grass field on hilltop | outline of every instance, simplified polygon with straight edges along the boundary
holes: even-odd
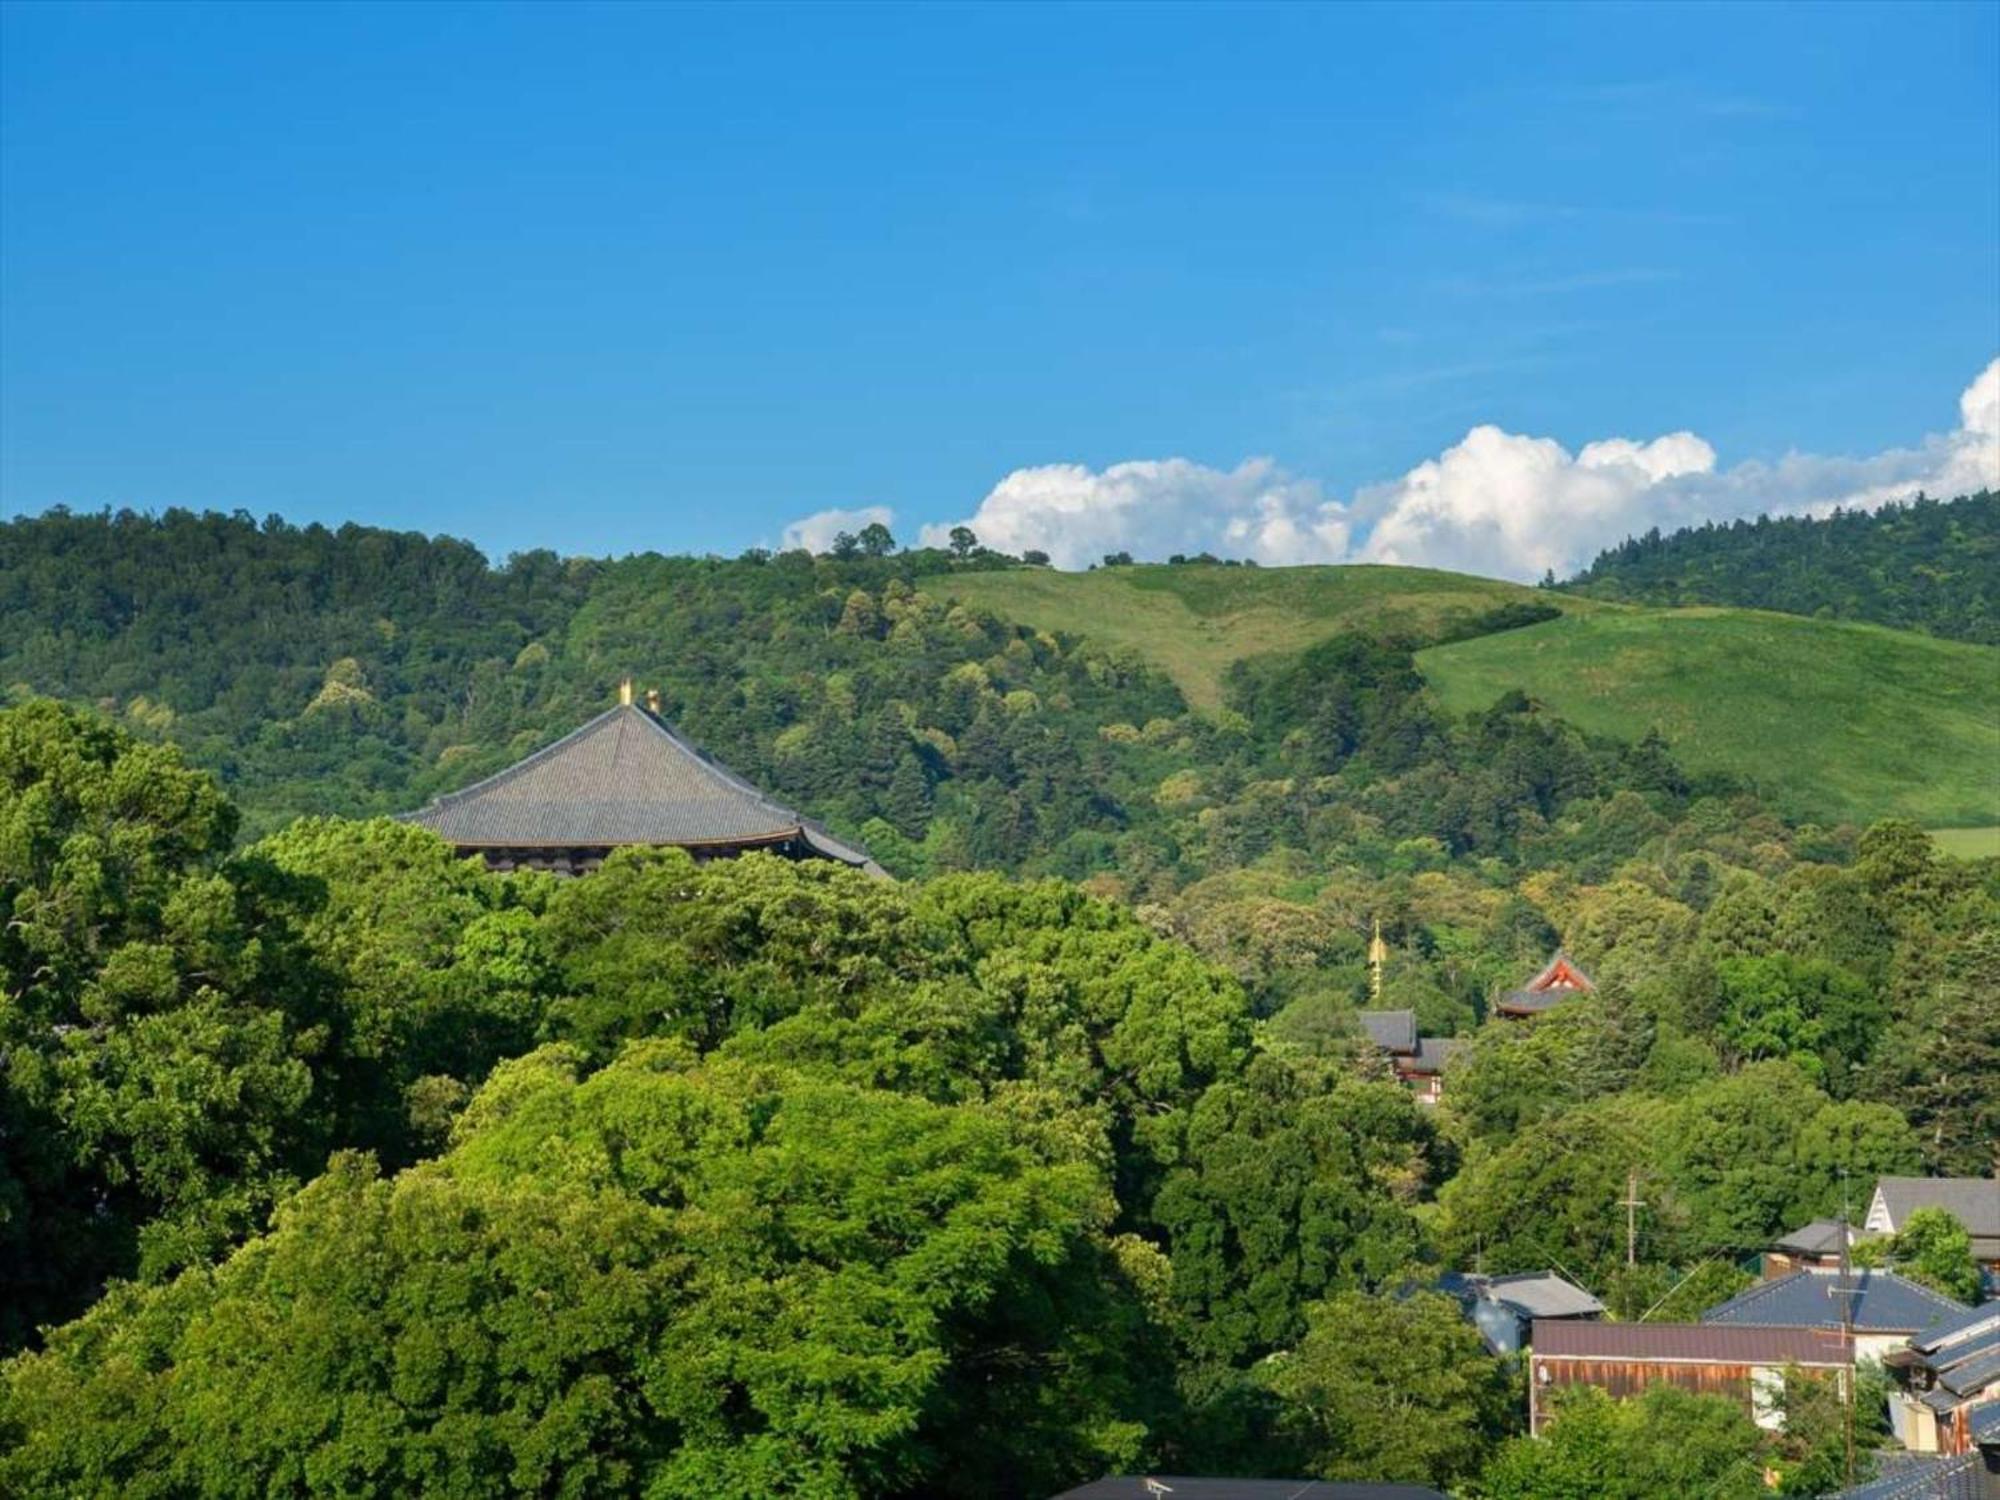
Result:
[[[1632,738],[1657,725],[1686,765],[1748,776],[1796,814],[1824,820],[1906,816],[1938,828],[1989,825],[2000,819],[2000,650],[1876,627],[1745,610],[1705,608],[1578,613],[1535,626],[1421,652],[1419,665],[1450,711],[1475,711],[1516,686],[1589,731]]]
[[[1170,676],[1193,707],[1210,710],[1221,704],[1224,673],[1239,658],[1296,651],[1350,628],[1401,629],[1434,636],[1441,627],[1516,601],[1544,602],[1577,613],[1596,613],[1610,606],[1515,584],[1432,570],[1379,566],[1322,566],[1265,569],[1203,565],[1138,565],[1080,573],[1035,569],[963,574],[950,581],[952,595],[1033,627],[1088,637],[1105,646],[1129,646]]]
[[[1936,828],[1929,830],[1941,853],[1949,857],[1964,859],[1976,859],[2000,856],[2000,824],[1977,827],[1960,827]]]

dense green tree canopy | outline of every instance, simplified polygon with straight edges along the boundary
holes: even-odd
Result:
[[[1439,712],[1404,640],[1356,633],[1238,667],[1221,708],[1198,712],[1139,662],[953,603],[953,570],[1013,566],[976,545],[912,554],[865,534],[830,555],[487,565],[453,542],[177,515],[49,518],[1,528],[0,891],[0,1354],[0,1491],[38,1493],[1042,1495],[1116,1468],[1401,1477],[1513,1495],[1675,1494],[1676,1461],[1724,1496],[1766,1464],[1798,1493],[1826,1477],[1825,1410],[1801,1387],[1798,1433],[1773,1444],[1730,1407],[1659,1393],[1622,1408],[1579,1396],[1540,1443],[1515,1443],[1520,1396],[1456,1311],[1423,1291],[1443,1270],[1565,1270],[1626,1316],[1693,1317],[1740,1284],[1735,1262],[1888,1172],[1987,1172],[2000,1122],[2000,863],[1945,859],[1916,826],[1792,826],[1742,787],[1687,776],[1657,735],[1592,740],[1517,692],[1462,720]],[[906,883],[826,865],[626,850],[586,880],[488,872],[414,826],[326,815],[396,809],[498,766],[597,710],[615,677],[650,665],[672,712],[723,758],[871,843]],[[1356,1019],[1373,1002],[1461,1040],[1437,1107],[1417,1103]],[[1490,1011],[1561,944],[1598,989],[1523,1022]],[[1920,1223],[1886,1251],[1936,1284],[1962,1290],[1969,1262],[1955,1225]],[[1510,630],[1534,610],[1456,625]]]
[[[1503,1447],[1482,1475],[1481,1490],[1488,1500],[1654,1500],[1667,1496],[1700,1495],[1718,1500],[1756,1500],[1767,1493],[1763,1477],[1764,1437],[1740,1404],[1724,1397],[1695,1395],[1662,1384],[1622,1404],[1587,1386],[1563,1393],[1552,1420],[1540,1438],[1515,1438]]]
[[[1907,504],[1813,516],[1763,516],[1722,525],[1711,523],[1662,536],[1657,529],[1606,550],[1567,587],[1602,598],[1669,604],[1728,604],[1873,622],[1967,640],[2000,643],[2000,601],[1993,589],[2000,572],[2000,494],[1987,491],[1946,502],[1919,496]]]
[[[695,1068],[685,1047],[655,1042],[585,1079],[571,1049],[540,1051],[509,1065],[471,1105],[450,1154],[390,1182],[349,1156],[281,1212],[273,1231],[221,1267],[109,1302],[16,1374],[0,1422],[15,1438],[0,1470],[17,1492],[115,1488],[125,1493],[410,1492],[471,1495],[532,1491],[703,1496],[1022,1493],[1084,1466],[1126,1460],[1140,1429],[1116,1418],[1142,1316],[1118,1300],[1119,1265],[1099,1235],[1112,1203],[1092,1165],[1048,1153],[1002,1113],[974,1105],[944,1106],[734,1063]]]

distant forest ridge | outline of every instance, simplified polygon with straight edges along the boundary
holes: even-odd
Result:
[[[1709,523],[1663,535],[1657,528],[1608,549],[1561,589],[1601,600],[1659,605],[1720,604],[1874,623],[1983,644],[2000,644],[2000,494],[1983,491],[1946,502],[1923,496],[1871,510],[1840,510],[1826,516],[1766,516],[1725,524]]]
[[[887,533],[850,538],[830,555],[752,551],[734,559],[640,555],[610,561],[526,552],[495,568],[468,542],[350,525],[334,528],[174,509],[159,515],[57,512],[0,525],[0,702],[47,696],[89,706],[145,738],[171,740],[224,781],[253,838],[309,813],[363,816],[401,811],[498,769],[601,712],[622,675],[661,690],[666,714],[719,760],[868,847],[899,875],[970,869],[1116,878],[1141,895],[1290,853],[1374,869],[1470,858],[1528,867],[1579,857],[1565,842],[1604,800],[1635,792],[1668,817],[1693,799],[1754,793],[1787,816],[1827,826],[1900,814],[1938,827],[1993,823],[1984,755],[1954,748],[1994,717],[1983,649],[1801,620],[1784,660],[1810,662],[1814,699],[1783,762],[1710,731],[1727,695],[1709,675],[1680,673],[1656,693],[1592,665],[1586,618],[1648,614],[1582,597],[1406,568],[1123,567],[1060,575],[976,547],[898,551]],[[1936,700],[1952,733],[1859,732],[1886,676]],[[1680,661],[1694,644],[1654,632],[1635,644]],[[1155,605],[1142,639],[1113,629],[1138,602]],[[1789,669],[1766,653],[1733,660],[1737,673]],[[1733,625],[1673,615],[1704,640]]]

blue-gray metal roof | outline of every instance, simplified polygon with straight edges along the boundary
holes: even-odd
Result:
[[[1879,1270],[1851,1271],[1844,1276],[1836,1270],[1803,1270],[1755,1285],[1700,1315],[1702,1323],[1778,1327],[1841,1327],[1844,1301],[1848,1304],[1853,1328],[1862,1333],[1920,1333],[1964,1313],[1963,1305],[1894,1272]]]

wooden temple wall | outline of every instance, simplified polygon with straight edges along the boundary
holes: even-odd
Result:
[[[501,873],[524,869],[544,871],[562,876],[583,875],[597,870],[614,850],[608,847],[549,848],[481,848],[460,848],[461,856],[481,855],[489,869]],[[747,851],[738,846],[680,846],[698,863],[733,858]],[[805,859],[811,855],[794,842],[754,846],[757,851],[773,853],[787,859]]]

